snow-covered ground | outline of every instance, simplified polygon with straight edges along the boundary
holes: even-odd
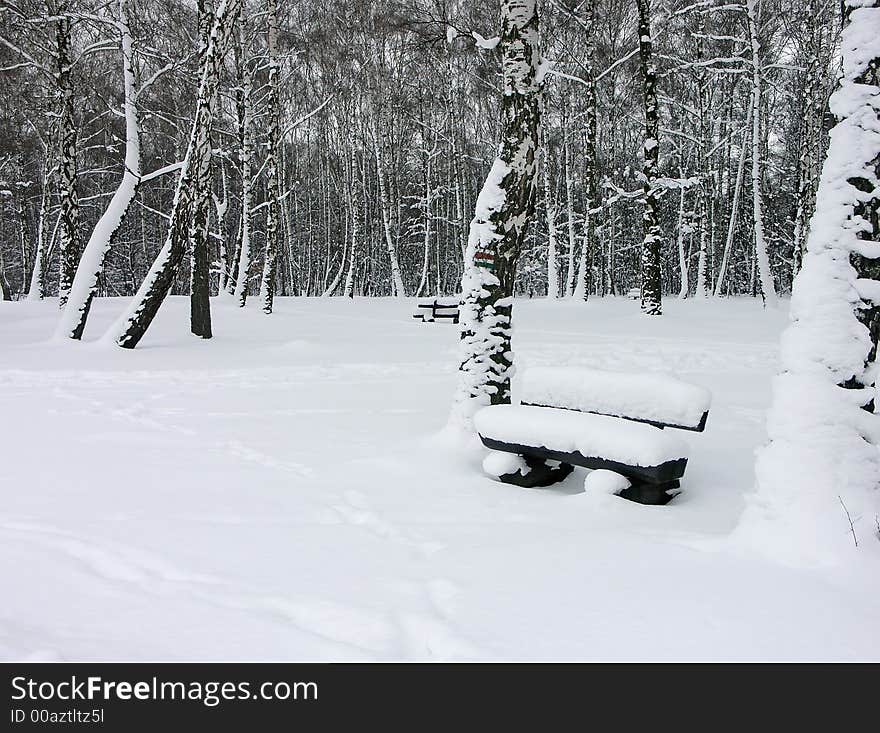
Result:
[[[215,339],[203,343],[188,334],[188,298],[172,298],[134,352],[91,343],[122,309],[123,299],[96,300],[85,343],[49,343],[58,317],[57,302],[0,304],[0,657],[8,659],[825,659],[880,658],[880,599],[875,576],[860,564],[832,570],[780,564],[732,538],[753,482],[753,451],[765,438],[763,423],[785,312],[765,312],[753,301],[666,302],[662,319],[643,318],[635,301],[607,298],[586,304],[519,301],[515,310],[515,345],[520,366],[567,364],[626,370],[668,370],[712,390],[714,399],[706,434],[684,434],[692,453],[681,495],[666,507],[643,507],[609,495],[585,494],[581,469],[556,488],[528,490],[492,482],[480,472],[481,455],[458,453],[440,437],[455,384],[457,328],[412,322],[410,300],[278,299],[275,316],[214,301]]]

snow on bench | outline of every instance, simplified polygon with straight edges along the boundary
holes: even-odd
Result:
[[[684,382],[672,376],[663,374],[613,372],[579,367],[540,367],[530,369],[525,373],[521,395],[522,404],[553,407],[618,417],[659,426],[698,431],[704,430],[711,402],[711,394],[706,388]]]
[[[590,468],[602,468],[627,473],[652,483],[667,483],[682,478],[687,461],[688,447],[680,438],[651,426],[607,416],[543,407],[519,405],[498,405],[480,410],[475,416],[475,424],[484,444],[490,449],[550,459]]]
[[[438,320],[450,320],[456,325],[459,321],[459,301],[458,297],[449,297],[445,298],[437,297],[419,299],[413,314],[413,318],[425,322],[435,322]]]
[[[671,427],[700,432],[704,430],[712,397],[707,390],[667,375],[614,373],[591,369],[565,367],[530,369],[524,377],[521,405],[497,405],[484,408],[475,415],[475,425],[483,444],[494,452],[484,461],[484,470],[499,480],[526,487],[546,486],[566,478],[576,465],[604,472],[586,487],[613,483],[620,496],[645,504],[664,504],[676,494],[687,464],[688,448],[685,442],[662,428]],[[620,477],[619,481],[600,481],[613,473]]]

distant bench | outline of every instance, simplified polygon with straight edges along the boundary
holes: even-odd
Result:
[[[483,464],[488,473],[500,481],[526,487],[548,486],[564,479],[577,466],[614,472],[623,478],[615,494],[643,504],[665,504],[677,493],[688,461],[687,443],[663,428],[702,432],[705,427],[712,395],[704,388],[661,374],[619,373],[584,368],[552,367],[531,369],[525,373],[520,405],[500,405],[483,408],[475,416],[475,425],[485,447],[510,456],[490,455]]]
[[[413,318],[425,322],[432,322],[448,320],[455,324],[459,323],[459,300],[457,296],[444,298],[436,297],[420,299],[413,314]]]

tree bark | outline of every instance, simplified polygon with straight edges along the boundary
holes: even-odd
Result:
[[[129,308],[109,331],[106,337],[112,339],[122,348],[134,348],[146,332],[171,287],[182,259],[189,234],[189,219],[194,180],[210,166],[211,147],[208,131],[216,102],[221,61],[230,35],[241,7],[241,0],[220,0],[214,18],[204,67],[201,71],[196,110],[186,153],[176,186],[170,224],[165,243]]]
[[[535,0],[501,0],[501,29],[499,45],[502,60],[503,92],[501,107],[501,147],[479,196],[470,229],[464,275],[462,279],[460,380],[450,421],[465,431],[472,431],[472,415],[481,405],[509,403],[513,364],[511,325],[514,285],[517,263],[534,208],[536,189],[536,172],[542,80],[539,75],[540,60],[537,6]]]
[[[639,15],[638,31],[643,85],[645,120],[643,183],[644,199],[644,211],[643,215],[644,233],[641,257],[641,309],[647,315],[662,315],[661,297],[660,240],[661,235],[659,223],[656,180],[658,176],[659,144],[659,114],[656,89],[656,71],[654,66],[650,19],[650,0],[637,0]]]

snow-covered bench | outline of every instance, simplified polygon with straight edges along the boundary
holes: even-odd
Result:
[[[711,397],[707,390],[666,375],[610,372],[583,368],[533,368],[524,375],[520,405],[500,405],[483,408],[475,415],[475,425],[484,445],[493,451],[484,462],[485,471],[499,480],[526,487],[546,486],[563,479],[577,466],[604,471],[587,477],[596,484],[612,472],[622,477],[612,489],[621,496],[645,504],[665,504],[677,493],[688,461],[688,445],[677,436],[662,429],[667,427],[700,432],[705,428]]]
[[[413,314],[413,318],[425,322],[432,322],[448,320],[455,324],[459,323],[459,299],[456,297],[432,297],[419,300]]]

